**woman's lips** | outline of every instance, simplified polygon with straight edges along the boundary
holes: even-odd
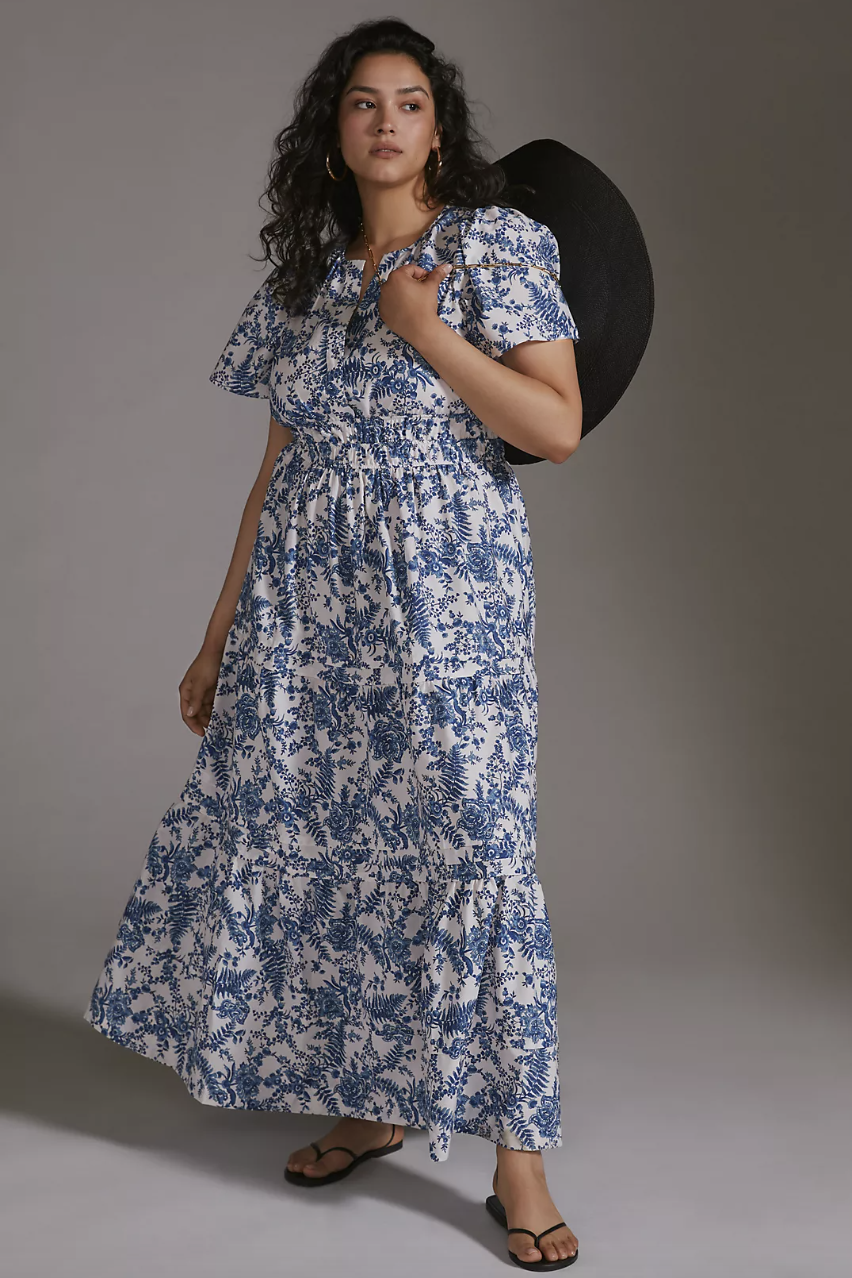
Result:
[[[388,156],[401,154],[401,150],[394,148],[371,148],[371,154]]]

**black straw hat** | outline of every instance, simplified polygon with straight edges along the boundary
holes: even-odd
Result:
[[[559,245],[561,286],[580,333],[576,351],[577,374],[583,405],[582,436],[587,435],[613,408],[629,385],[647,346],[654,314],[654,286],[650,260],[638,220],[624,195],[596,165],[561,142],[551,139],[537,139],[524,144],[498,161],[510,185],[503,198],[553,231]],[[544,460],[505,442],[506,457],[515,465]]]

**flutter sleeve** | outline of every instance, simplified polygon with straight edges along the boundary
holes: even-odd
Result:
[[[259,398],[269,398],[269,383],[287,313],[274,299],[268,281],[264,281],[250,299],[209,377],[212,383],[236,394]]]
[[[466,322],[465,337],[494,358],[514,346],[529,340],[550,341],[566,338],[579,341],[579,332],[559,281],[560,263],[558,243],[554,234],[547,226],[514,209],[491,204],[476,210],[461,237],[464,262],[463,304]]]

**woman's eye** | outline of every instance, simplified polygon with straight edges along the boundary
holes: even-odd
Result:
[[[367,106],[371,106],[375,105],[371,100],[360,100],[355,103],[355,107]],[[419,111],[422,109],[419,103],[411,102],[403,105],[414,107],[415,111]]]

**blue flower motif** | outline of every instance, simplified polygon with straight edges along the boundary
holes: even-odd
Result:
[[[549,1142],[557,1142],[560,1126],[560,1108],[558,1100],[553,1096],[540,1098],[533,1112],[533,1122],[544,1139]]]
[[[552,934],[548,920],[540,918],[535,921],[532,932],[536,955],[541,959],[550,959],[553,954]]]
[[[334,949],[341,951],[350,950],[354,944],[355,938],[355,930],[351,920],[342,918],[330,920],[326,927],[326,934],[329,945]]]
[[[317,1015],[324,1018],[340,1018],[343,1013],[343,1005],[337,990],[329,986],[324,986],[317,991],[315,1002]]]
[[[314,715],[317,728],[328,730],[336,725],[337,720],[330,697],[324,691],[317,691],[314,695]]]
[[[263,800],[260,788],[256,783],[248,782],[243,785],[241,793],[241,808],[244,820],[248,823],[254,822],[259,817],[263,810]]]
[[[468,547],[467,554],[467,563],[473,577],[480,581],[488,581],[494,577],[494,563],[493,558],[486,547],[480,544],[473,544]]]
[[[396,763],[400,762],[404,755],[406,744],[406,737],[404,732],[398,724],[387,721],[384,721],[375,725],[371,733],[371,741],[375,749],[377,757]]]
[[[328,829],[331,836],[338,841],[346,841],[351,839],[357,827],[357,810],[352,804],[333,801],[329,806]]]
[[[367,1083],[362,1075],[354,1073],[348,1073],[341,1076],[338,1089],[342,1103],[349,1108],[358,1108],[363,1106],[368,1098],[369,1093]]]
[[[107,997],[105,1012],[106,1022],[111,1031],[120,1031],[126,1019],[131,1013],[132,1004],[129,992],[122,990],[115,990]]]
[[[254,739],[260,733],[260,722],[254,697],[247,693],[238,699],[234,710],[236,725],[240,733],[249,738]]]
[[[237,1094],[247,1107],[253,1107],[252,1103],[258,1096],[262,1081],[256,1067],[250,1063],[244,1062],[237,1068],[235,1081]]]
[[[392,965],[398,965],[404,963],[410,957],[410,942],[403,936],[398,933],[391,933],[385,939],[385,951]]]
[[[227,1019],[241,1024],[245,1022],[250,1010],[250,1004],[244,1000],[238,1000],[231,998],[225,998],[220,1001],[218,1007],[218,1011],[221,1016]]]
[[[521,1010],[522,1032],[526,1038],[539,1039],[545,1037],[545,1026],[541,1008],[535,1005],[527,1005]]]
[[[490,805],[484,802],[473,799],[464,799],[462,803],[462,815],[461,822],[470,835],[476,839],[487,839],[494,828],[495,822]]]

